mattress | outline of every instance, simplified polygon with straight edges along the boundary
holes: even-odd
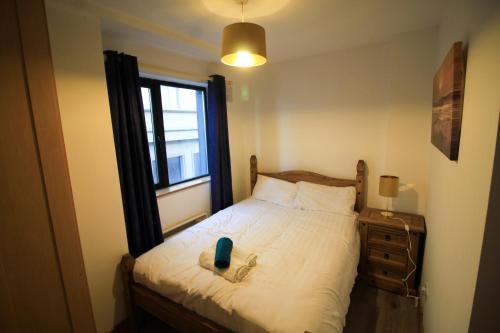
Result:
[[[163,243],[137,258],[134,270],[134,281],[235,332],[342,332],[359,261],[359,238],[356,215],[344,215],[315,211],[300,210],[250,198],[221,211],[207,219],[167,239]],[[233,284],[212,272],[198,266],[198,255],[223,236],[231,238],[235,245],[258,254],[257,264],[242,282]]]

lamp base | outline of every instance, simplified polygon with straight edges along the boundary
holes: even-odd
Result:
[[[379,213],[385,217],[391,217],[395,215],[391,212],[389,211],[382,211]]]

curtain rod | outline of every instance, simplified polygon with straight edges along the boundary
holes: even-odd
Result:
[[[139,68],[141,72],[145,72],[151,74],[163,75],[171,77],[204,83],[212,79],[208,76],[196,74],[180,71],[166,67],[154,65],[147,64],[139,61]]]

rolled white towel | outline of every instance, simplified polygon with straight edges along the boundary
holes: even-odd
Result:
[[[242,281],[251,269],[256,266],[257,255],[253,253],[234,247],[231,253],[231,262],[229,267],[225,269],[220,269],[214,266],[215,246],[214,246],[202,252],[199,257],[199,263],[201,267],[213,271],[232,283],[237,283]]]
[[[238,247],[234,247],[231,253],[231,263],[234,259],[235,260],[239,262],[243,262],[247,264],[248,266],[252,267],[256,266],[257,260],[257,256],[255,253],[247,251],[243,249]],[[214,249],[214,254],[215,252],[215,247]]]

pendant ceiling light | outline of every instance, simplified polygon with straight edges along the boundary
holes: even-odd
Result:
[[[265,31],[262,26],[244,21],[244,15],[243,8],[248,0],[241,0],[241,22],[232,24],[225,27],[223,31],[221,62],[229,66],[244,67],[253,67],[265,64],[267,60],[266,55],[266,48]]]

